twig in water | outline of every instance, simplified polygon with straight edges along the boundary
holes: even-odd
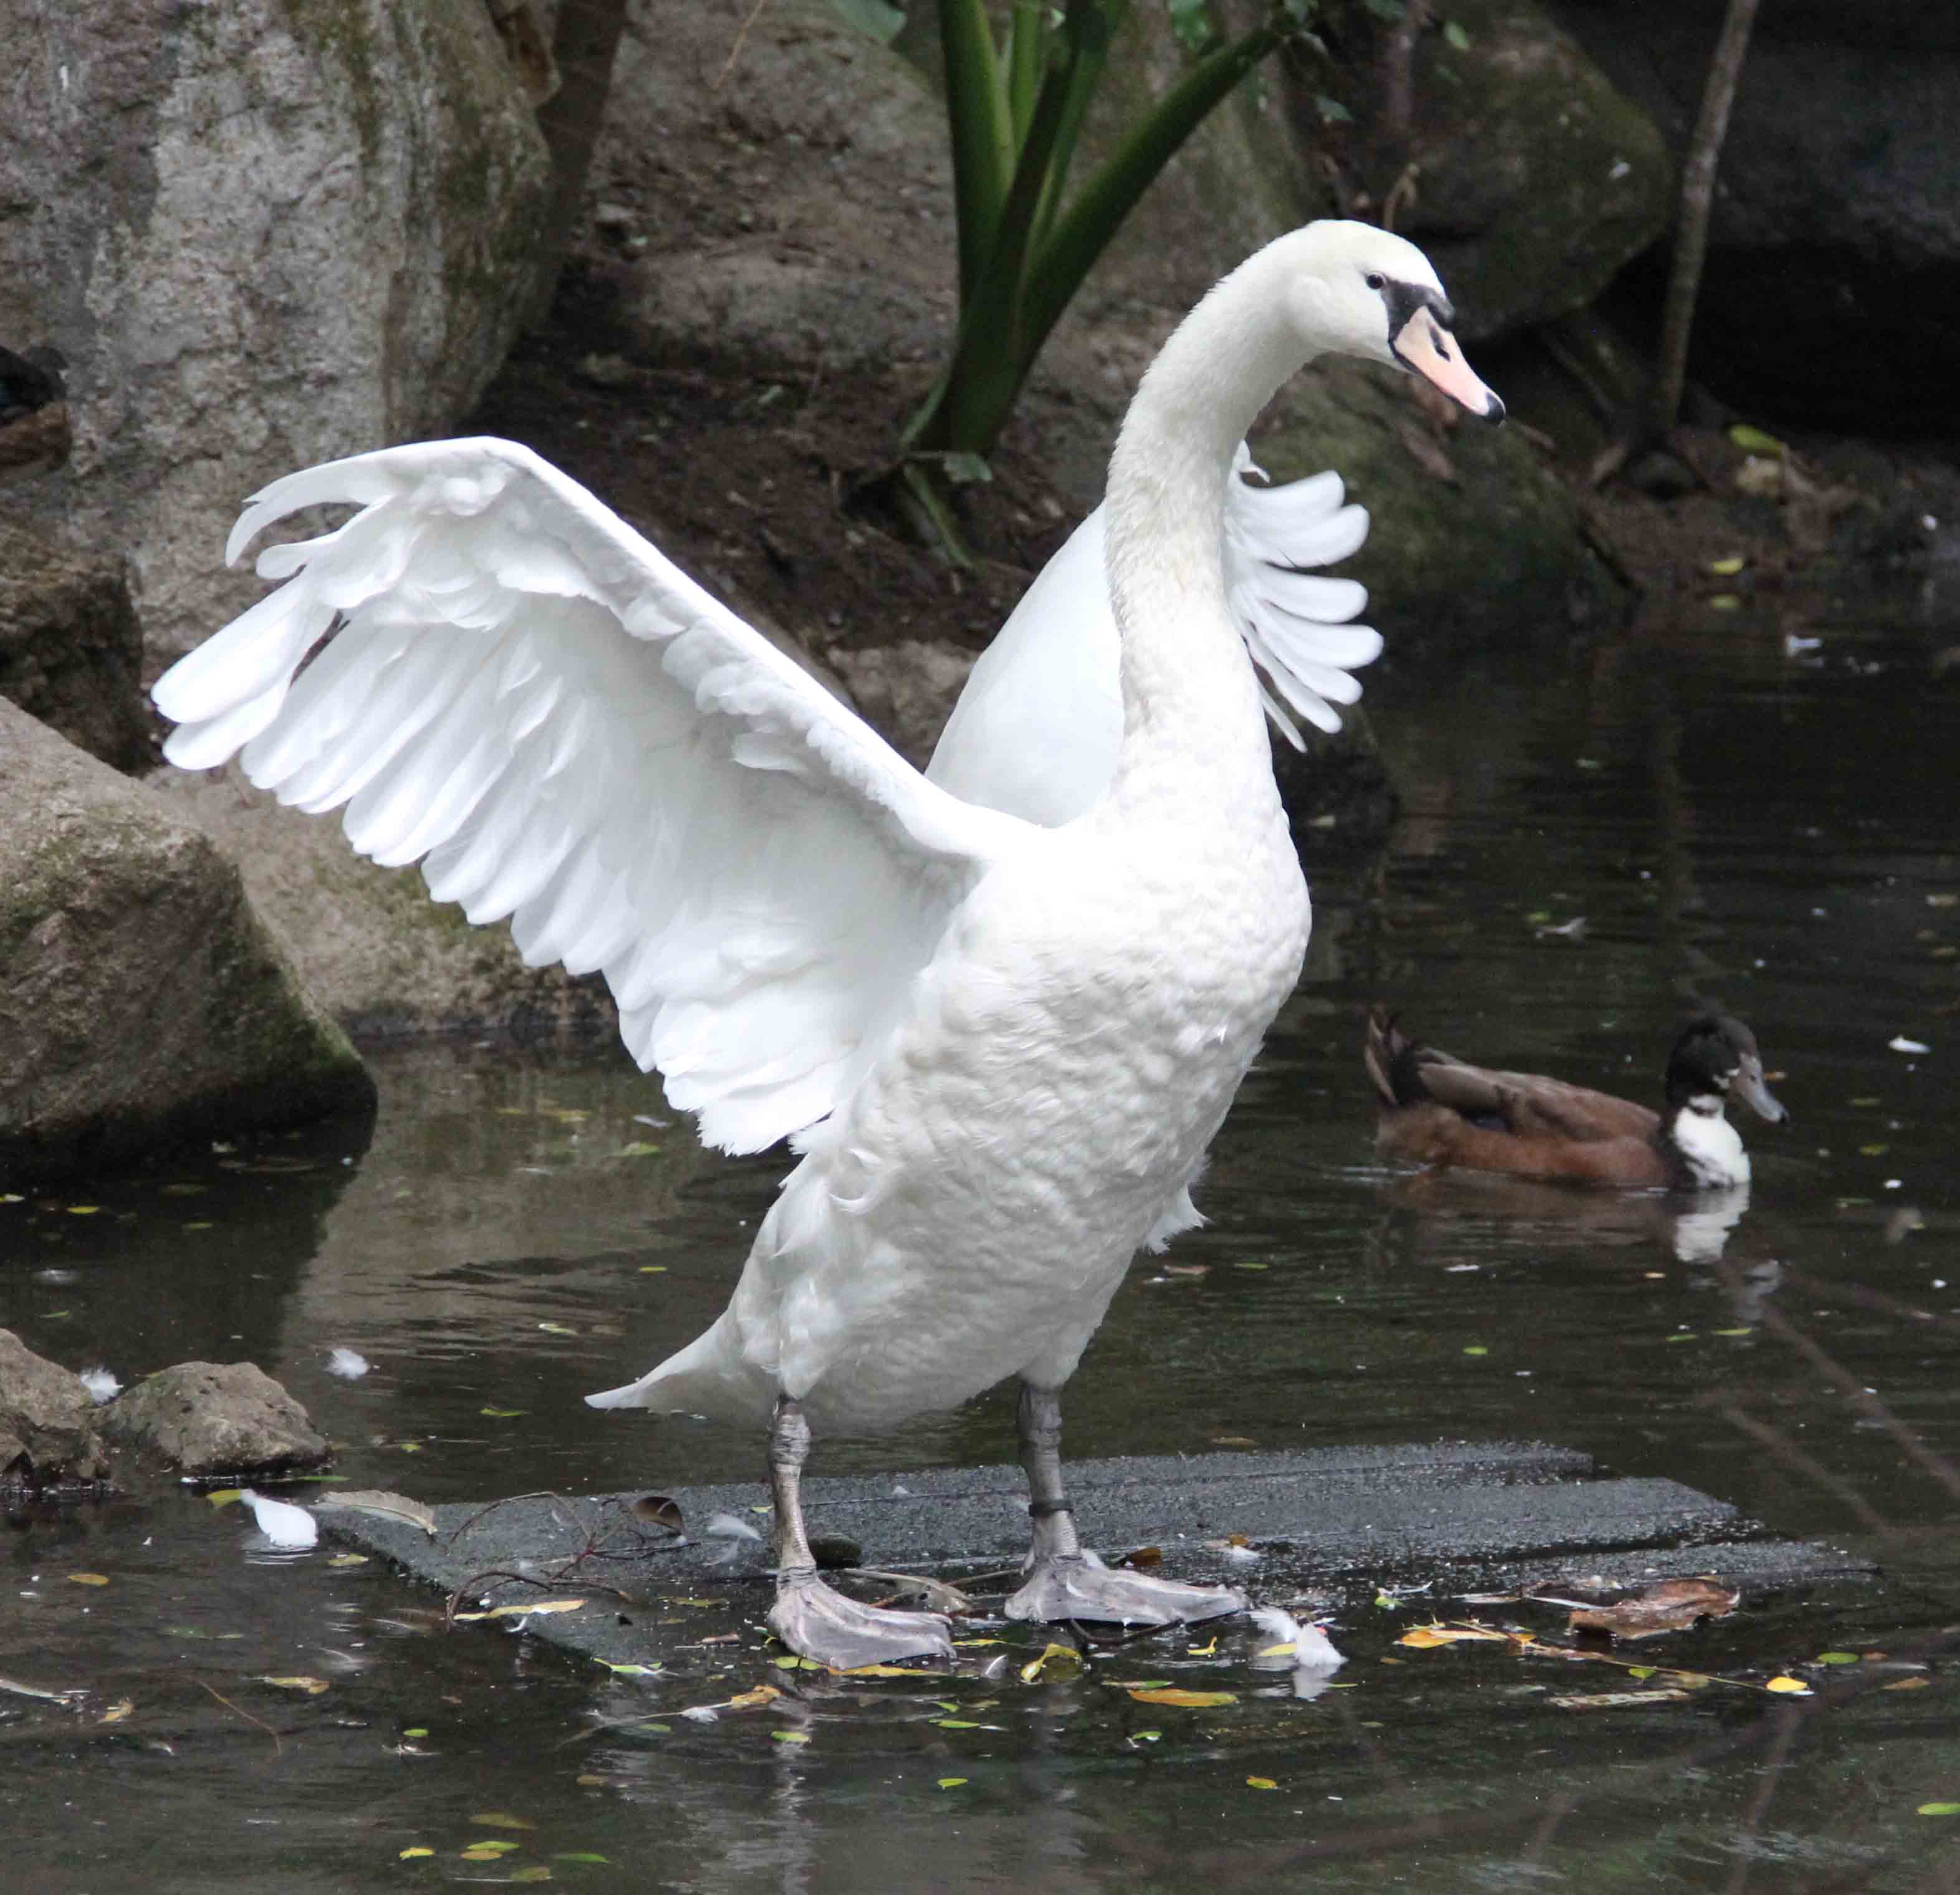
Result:
[[[197,1683],[222,1706],[262,1731],[271,1738],[274,1748],[275,1760],[282,1756],[282,1744],[278,1733],[272,1727],[237,1705],[205,1681],[198,1679]]]

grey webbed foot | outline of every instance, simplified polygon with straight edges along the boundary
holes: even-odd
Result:
[[[1107,1568],[1091,1553],[1039,1556],[1023,1585],[1008,1599],[1004,1611],[1011,1619],[1054,1623],[1071,1620],[1147,1626],[1195,1623],[1246,1610],[1246,1596],[1231,1588],[1193,1585]]]
[[[798,1655],[838,1670],[915,1657],[953,1658],[947,1618],[937,1614],[893,1610],[864,1604],[842,1594],[821,1580],[813,1569],[782,1572],[778,1579],[777,1595],[765,1621],[779,1639]]]

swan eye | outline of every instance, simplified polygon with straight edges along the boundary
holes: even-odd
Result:
[[[1368,272],[1364,279],[1367,286],[1372,290],[1381,291],[1386,286],[1386,279],[1383,275],[1379,272]]]

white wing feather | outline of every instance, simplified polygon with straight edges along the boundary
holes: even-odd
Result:
[[[1097,507],[1043,569],[975,664],[928,765],[928,777],[960,798],[1053,827],[1083,813],[1098,799],[1113,774],[1122,732],[1117,634],[1104,574],[1102,509]],[[1373,628],[1348,624],[1366,606],[1366,589],[1354,582],[1301,571],[1349,557],[1366,540],[1367,513],[1344,500],[1341,479],[1332,471],[1276,488],[1252,487],[1242,476],[1260,472],[1242,443],[1227,488],[1223,552],[1229,607],[1262,678],[1262,696],[1272,721],[1294,748],[1304,747],[1294,714],[1332,733],[1341,727],[1336,705],[1356,702],[1361,687],[1348,673],[1379,657],[1383,641]]]
[[[272,483],[245,509],[227,547],[233,561],[262,529],[309,504],[355,504],[362,510],[323,538],[267,550],[258,570],[288,582],[170,669],[154,688],[158,708],[178,723],[165,754],[186,768],[213,766],[241,749],[247,775],[284,801],[318,812],[345,804],[345,830],[356,850],[388,865],[422,860],[431,892],[480,923],[508,917],[526,960],[605,975],[635,1059],[663,1073],[673,1102],[700,1114],[704,1137],[730,1150],[756,1150],[826,1114],[843,1095],[914,975],[929,961],[950,916],[1017,825],[931,786],[797,667],[567,476],[520,446],[484,438],[399,447],[319,466]]]

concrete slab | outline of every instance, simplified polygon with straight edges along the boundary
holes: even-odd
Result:
[[[1588,1457],[1540,1443],[1447,1444],[1075,1462],[1067,1469],[1084,1540],[1110,1557],[1146,1545],[1160,1548],[1167,1576],[1236,1584],[1259,1599],[1284,1603],[1303,1591],[1430,1582],[1433,1597],[1592,1578],[1625,1584],[1655,1576],[1713,1572],[1753,1591],[1864,1574],[1866,1565],[1823,1545],[1776,1540],[1726,1504],[1664,1478],[1599,1478]],[[524,1618],[525,1630],[611,1664],[655,1663],[678,1646],[752,1630],[770,1601],[770,1518],[756,1483],[674,1490],[686,1531],[682,1539],[641,1521],[629,1510],[638,1494],[521,1498],[438,1507],[434,1538],[399,1521],[335,1509],[321,1515],[328,1534],[393,1560],[413,1576],[464,1598],[466,1609],[571,1596],[585,1600],[581,1608]],[[930,1572],[963,1586],[1017,1565],[1026,1544],[1024,1483],[1018,1467],[994,1467],[804,1483],[811,1533],[857,1541],[865,1566]],[[703,1530],[718,1512],[754,1525],[761,1540],[709,1535]],[[1005,1577],[975,1588],[990,1597],[1010,1589]]]

